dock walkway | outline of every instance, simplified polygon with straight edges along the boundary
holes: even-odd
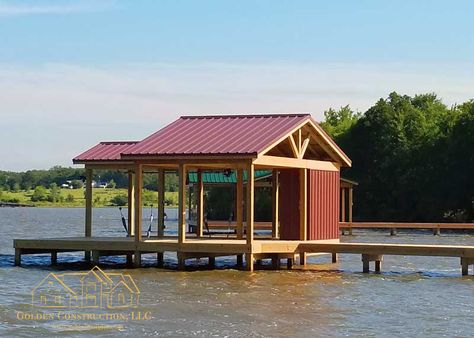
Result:
[[[132,262],[131,255],[139,255],[147,253],[156,253],[158,266],[163,266],[163,252],[176,252],[178,259],[178,269],[184,268],[186,259],[208,257],[210,265],[214,265],[215,257],[224,256],[237,256],[237,263],[240,267],[243,263],[243,256],[259,261],[270,258],[275,269],[279,269],[281,259],[287,259],[287,266],[291,268],[296,256],[300,256],[300,264],[306,264],[306,255],[312,253],[330,253],[333,257],[333,262],[337,261],[337,254],[358,254],[362,255],[363,272],[369,272],[369,262],[375,262],[375,271],[380,273],[383,255],[454,257],[460,257],[462,275],[467,275],[469,266],[474,264],[474,246],[432,245],[397,244],[365,243],[339,243],[338,240],[315,241],[282,240],[260,239],[255,240],[251,247],[243,240],[223,238],[208,239],[204,238],[187,239],[184,243],[178,243],[177,237],[154,238],[144,239],[140,242],[136,242],[132,237],[70,237],[66,238],[32,239],[15,239],[13,244],[15,249],[15,265],[21,265],[21,255],[50,253],[52,265],[57,263],[57,252],[84,251],[87,257],[91,252],[93,263],[98,264],[101,256],[122,255],[127,256],[127,261]]]

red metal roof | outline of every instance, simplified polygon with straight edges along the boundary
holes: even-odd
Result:
[[[257,154],[299,125],[303,122],[311,118],[309,114],[282,114],[280,115],[229,115],[207,116],[186,116],[182,117],[123,152],[123,156],[134,156],[193,155],[246,155]]]
[[[96,161],[121,160],[121,154],[129,149],[139,142],[137,141],[114,141],[112,142],[101,142],[95,146],[84,152],[73,159],[74,163],[78,162],[87,161]]]

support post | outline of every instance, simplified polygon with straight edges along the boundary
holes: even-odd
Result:
[[[15,248],[15,256],[14,265],[17,266],[21,266],[21,249],[17,248]]]
[[[242,239],[243,237],[243,169],[238,167],[236,176],[237,180],[236,185],[237,185],[236,190],[236,229],[237,239]]]
[[[461,257],[461,262],[462,274],[463,276],[468,275],[469,265],[474,265],[474,258],[470,257]]]
[[[99,251],[95,250],[93,251],[92,252],[92,261],[94,265],[99,265],[100,257]]]
[[[141,263],[141,254],[138,249],[139,243],[142,239],[142,193],[143,179],[142,164],[138,163],[135,170],[135,196],[134,200],[135,208],[134,206],[135,216],[135,237],[134,267],[140,267]]]
[[[157,255],[157,267],[162,268],[164,264],[164,253],[162,252],[158,252]]]
[[[390,231],[390,236],[396,236],[397,234],[397,229],[395,228],[391,228]]]
[[[288,258],[287,261],[287,269],[292,269],[293,265],[293,258]]]
[[[52,266],[56,266],[57,264],[57,251],[52,251],[51,254],[51,264]]]
[[[381,271],[382,262],[383,258],[383,255],[371,254],[362,254],[363,270],[364,273],[368,273],[370,270],[370,262],[373,261],[375,262],[375,272],[376,272],[380,273]]]
[[[240,268],[242,268],[243,264],[243,255],[241,254],[239,254],[235,257],[237,257],[237,266]]]
[[[250,272],[253,272],[254,270],[254,255],[251,253],[247,253],[245,254],[246,266],[246,270]]]
[[[272,238],[275,239],[279,238],[279,174],[277,170],[273,170],[272,175]]]
[[[211,269],[215,268],[215,257],[213,256],[209,256],[208,258],[209,268],[213,268]]]
[[[86,174],[85,197],[85,237],[91,237],[92,231],[92,169],[86,168]],[[85,250],[85,256],[84,256],[86,261],[90,261],[90,252]]]
[[[129,171],[128,174],[128,235],[130,236],[134,236],[135,232],[134,226],[135,224],[134,220],[135,218],[135,175],[133,171]]]
[[[353,187],[349,188],[349,202],[348,200],[349,207],[348,213],[349,221],[349,222],[352,226],[353,205]],[[353,234],[351,233],[350,233],[351,235]]]
[[[179,177],[179,184],[178,215],[178,243],[185,243],[186,227],[186,190],[185,192],[186,186],[186,168],[184,164],[180,162],[178,171]]]
[[[203,235],[204,221],[204,187],[203,182],[202,171],[198,169],[197,174],[197,181],[198,179],[197,186],[197,226],[196,233],[197,237],[202,237]]]
[[[165,196],[165,173],[164,169],[159,169],[158,172],[158,228],[157,230],[158,238],[163,238],[164,236],[164,230],[165,226],[164,222],[165,216],[165,202],[164,204]]]
[[[440,227],[437,227],[433,229],[433,235],[438,236],[440,235],[440,231],[441,231]]]
[[[332,253],[332,263],[337,263],[338,261],[338,254],[336,253]]]
[[[341,222],[345,222],[346,218],[345,209],[346,208],[345,203],[345,192],[346,188],[342,188],[341,191]]]
[[[247,202],[246,233],[246,242],[250,250],[252,250],[252,246],[254,237],[254,167],[253,163],[249,163],[247,170]]]

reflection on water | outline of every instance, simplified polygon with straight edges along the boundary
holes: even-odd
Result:
[[[341,255],[340,264],[329,264],[331,257],[310,257],[309,262],[318,264],[294,271],[260,271],[249,273],[234,270],[235,257],[216,259],[218,270],[205,270],[206,260],[189,261],[196,269],[184,272],[156,269],[154,255],[144,255],[145,269],[125,269],[123,257],[103,259],[105,270],[123,271],[131,275],[141,290],[140,312],[151,312],[152,320],[124,322],[118,320],[107,323],[124,326],[119,333],[128,336],[146,335],[181,336],[330,336],[470,336],[474,310],[472,299],[474,288],[474,277],[460,277],[459,259],[453,258],[384,256],[383,274],[361,274],[360,255]],[[31,289],[51,271],[82,271],[90,268],[81,262],[81,255],[70,253],[59,254],[59,267],[49,267],[49,256],[23,257],[24,268],[13,267],[12,239],[83,235],[83,209],[20,209],[0,209],[0,227],[3,235],[0,239],[0,336],[117,336],[117,330],[103,331],[93,327],[63,327],[71,324],[71,320],[43,321],[26,321],[17,319],[17,313],[31,311]],[[352,237],[342,237],[342,241],[474,245],[473,235],[446,233],[439,237],[423,231],[413,233],[399,232],[399,236],[389,237],[387,231],[359,231]],[[93,235],[124,236],[117,208],[95,209]],[[175,255],[170,254],[165,256],[170,265],[177,264]],[[166,231],[175,232],[175,222],[169,220]],[[91,320],[80,324],[97,323]],[[144,220],[144,228],[149,226]]]

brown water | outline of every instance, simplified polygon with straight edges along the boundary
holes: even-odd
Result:
[[[23,267],[13,267],[12,239],[82,235],[83,228],[83,209],[14,209],[2,208],[0,212],[0,227],[2,234],[0,241],[0,336],[129,336],[196,336],[267,337],[286,336],[309,337],[341,336],[412,337],[473,336],[471,324],[474,319],[474,277],[460,277],[459,259],[451,258],[384,256],[383,274],[361,274],[360,255],[341,255],[339,264],[328,264],[330,257],[309,258],[310,263],[318,262],[305,270],[287,271],[259,271],[250,273],[233,270],[234,258],[217,259],[218,270],[204,270],[205,260],[191,263],[191,271],[182,272],[156,269],[153,255],[144,255],[145,268],[125,270],[123,258],[111,258],[103,261],[105,272],[124,272],[132,276],[141,292],[140,306],[136,311],[150,314],[150,320],[73,321],[64,319],[33,321],[17,319],[18,313],[32,312],[31,289],[50,272],[87,271],[88,267],[82,264],[78,254],[60,254],[58,268],[49,267],[49,256],[23,257]],[[445,233],[438,237],[423,231],[413,233],[401,232],[395,237],[388,236],[386,231],[362,231],[351,237],[342,237],[342,241],[474,245],[474,236],[467,234]],[[94,210],[94,235],[123,236],[118,210],[110,208]],[[166,258],[171,268],[176,264],[176,258],[170,254]],[[175,222],[169,221],[167,229],[171,234],[175,231]],[[107,330],[98,329],[92,325],[108,325]],[[56,313],[51,310],[34,311],[42,313]],[[173,219],[173,211],[168,209],[168,215]]]

